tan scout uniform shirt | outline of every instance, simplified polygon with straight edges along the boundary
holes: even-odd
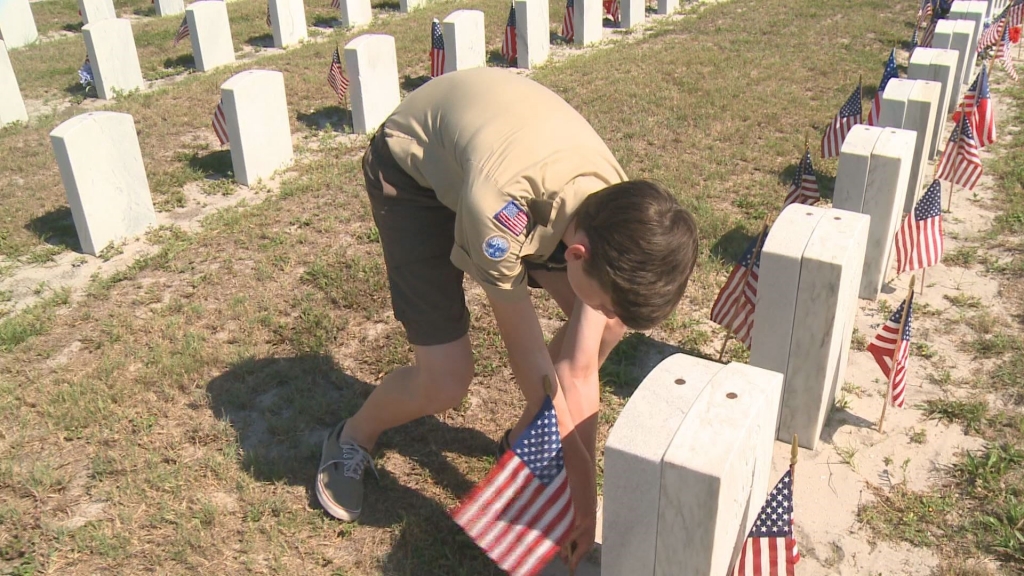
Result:
[[[552,254],[581,201],[588,195],[627,178],[603,140],[577,111],[545,86],[506,70],[482,67],[448,74],[434,79],[412,92],[383,124],[382,131],[397,163],[422,186],[435,190],[438,200],[457,214],[451,261],[487,288],[525,289],[523,260],[542,262]]]

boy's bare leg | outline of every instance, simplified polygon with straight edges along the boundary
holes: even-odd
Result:
[[[465,336],[451,343],[434,346],[413,346],[416,364],[397,369],[385,376],[356,414],[348,419],[340,436],[341,440],[352,440],[368,450],[372,449],[381,433],[421,417],[439,413],[458,405],[467,392],[474,373],[473,358],[469,336]]]

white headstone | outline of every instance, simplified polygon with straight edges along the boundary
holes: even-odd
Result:
[[[879,119],[876,125],[882,127],[889,127],[902,128],[908,100],[915,81],[907,79],[894,79],[890,80],[887,84],[882,97]]]
[[[112,0],[78,0],[78,4],[82,19],[83,24],[88,24],[107,19],[112,19],[117,17]]]
[[[0,128],[15,122],[28,122],[28,116],[13,68],[4,41],[0,39]]]
[[[952,4],[946,19],[953,20],[971,20],[974,24],[972,38],[978,39],[983,29],[983,25],[988,9],[987,2],[973,0],[969,1],[959,0],[955,0]],[[972,71],[976,62],[977,50],[969,50],[967,61],[965,65],[968,71]]]
[[[99,99],[113,99],[117,92],[126,92],[144,88],[145,84],[141,71],[130,20],[125,19],[109,19],[85,25],[82,30]]]
[[[657,0],[657,9],[656,13],[660,15],[668,15],[673,13],[677,11],[679,7],[679,0]]]
[[[395,40],[392,36],[379,34],[366,34],[353,39],[344,47],[344,58],[350,81],[350,93],[354,133],[366,134],[375,131],[394,110],[401,100],[399,85]]]
[[[782,375],[744,364],[732,363],[719,370],[692,404],[665,453],[662,469],[655,571],[655,576],[700,576],[727,573],[766,496],[775,434],[775,421],[782,390]]]
[[[727,366],[677,353],[663,361],[646,377],[628,401],[609,434],[605,449],[601,573],[612,576],[692,573],[685,571],[690,562],[677,562],[681,555],[718,566],[731,560],[735,535],[748,529],[767,494],[782,375],[736,363]],[[692,453],[687,439],[696,433],[714,436],[701,455]],[[680,488],[679,480],[691,477],[704,478],[701,491]],[[710,515],[699,509],[702,498],[723,503]],[[713,478],[722,478],[721,488],[715,488]]]
[[[486,66],[486,47],[484,23],[484,13],[479,10],[462,9],[450,13],[442,22],[445,56],[444,73],[473,68]]]
[[[621,0],[620,7],[621,18],[619,27],[625,29],[629,29],[643,24],[646,17],[646,0]]]
[[[931,143],[929,149],[929,157],[934,159],[942,141],[947,117],[946,113],[951,99],[951,85],[955,74],[958,55],[955,51],[929,48],[916,48],[911,55],[908,71],[908,78],[935,81],[941,83],[941,89],[939,105],[939,112],[936,116]]]
[[[220,0],[201,0],[188,5],[186,9],[186,17],[190,32],[190,37],[196,69],[201,72],[206,72],[219,66],[236,62],[226,3]]]
[[[937,49],[949,49],[952,38],[954,24],[954,20],[941,19],[936,24],[932,42],[930,47]]]
[[[371,22],[373,18],[372,6],[370,0],[341,0],[340,7],[340,18],[344,27],[348,28],[362,26]],[[406,12],[409,10],[402,10]]]
[[[517,67],[523,69],[531,69],[545,62],[548,58],[550,50],[549,0],[515,0],[516,22],[517,54]]]
[[[271,23],[274,46],[278,48],[284,48],[304,41],[308,36],[303,0],[270,0]]]
[[[870,216],[870,229],[859,293],[862,299],[876,300],[887,273],[896,228],[902,220],[917,133],[903,129],[856,126],[848,135],[840,154],[833,205],[836,208]],[[864,165],[864,147],[874,141],[867,163],[867,173],[853,173]]]
[[[907,108],[902,129],[914,131],[916,135],[914,153],[903,212],[909,213],[921,193],[923,180],[928,170],[927,157],[929,144],[931,141],[941,93],[941,85],[937,82],[921,80],[915,80],[914,85],[907,103]]]
[[[584,46],[601,41],[603,37],[603,21],[604,9],[602,0],[574,0],[573,30],[574,34],[573,43],[578,46]]]
[[[974,36],[974,29],[973,22],[966,20],[956,20],[950,44],[950,50],[956,50],[959,55],[957,69],[957,77],[962,88],[960,92],[961,98],[966,92],[966,88],[973,79],[971,75],[973,68],[972,52],[976,51],[977,40]]]
[[[4,40],[8,50],[12,50],[27,45],[36,41],[39,36],[30,6],[29,0],[2,0],[0,4],[0,39]]]
[[[400,8],[400,13],[407,13],[420,7],[426,4],[426,0],[399,0]]]
[[[154,0],[155,9],[157,15],[162,17],[165,16],[178,15],[184,13],[185,9],[184,0]]]
[[[148,183],[133,119],[128,114],[105,111],[97,111],[78,115],[62,123],[49,134],[83,253],[97,255],[112,242],[133,237],[142,233],[156,221]]]
[[[221,96],[229,136],[231,157],[236,181],[250,187],[261,179],[290,164],[293,158],[293,151],[283,74],[277,71],[263,70],[249,70],[234,75],[221,85]]]
[[[824,214],[812,233],[803,254],[797,294],[796,323],[790,353],[790,367],[786,379],[777,438],[790,443],[793,435],[797,433],[800,446],[815,449],[838,386],[844,381],[857,304],[857,296],[869,227],[870,217],[833,208]]]

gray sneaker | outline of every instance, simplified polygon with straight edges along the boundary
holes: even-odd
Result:
[[[363,473],[368,464],[376,476],[371,455],[363,448],[351,440],[340,441],[339,438],[346,421],[342,421],[327,436],[324,443],[316,485],[316,492],[320,503],[331,516],[344,521],[354,521],[360,516],[364,490],[363,483]]]

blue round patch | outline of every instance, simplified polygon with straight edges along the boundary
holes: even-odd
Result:
[[[486,239],[483,244],[483,253],[489,258],[496,261],[504,258],[508,253],[510,249],[510,242],[505,236],[498,234],[493,234]]]

